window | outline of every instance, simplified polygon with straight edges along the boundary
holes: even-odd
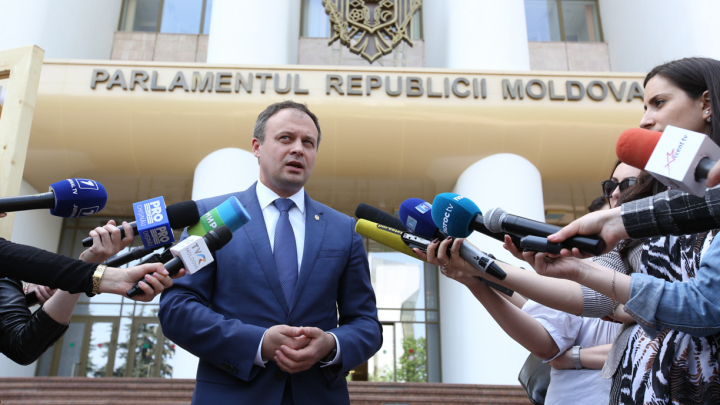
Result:
[[[302,0],[302,7],[301,32],[301,37],[329,38],[330,34],[330,27],[329,16],[326,14],[323,0]],[[410,37],[414,40],[417,39],[422,39],[422,8],[413,15],[411,24],[410,24],[412,32]]]
[[[598,9],[598,4],[596,0],[525,0],[525,6],[528,40],[543,42],[553,41],[574,42],[603,42]]]
[[[124,31],[155,32],[181,34],[208,34],[213,0],[124,0],[119,30]]]
[[[438,286],[438,271],[437,267],[407,256],[371,240],[366,239],[372,284],[375,292],[379,319],[383,326],[383,344],[380,350],[368,361],[365,380],[373,381],[422,382],[441,382],[440,369],[440,338]],[[360,381],[357,368],[352,379]]]

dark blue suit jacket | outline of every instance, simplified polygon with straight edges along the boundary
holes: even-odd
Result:
[[[288,308],[282,291],[261,209],[253,185],[246,191],[197,201],[201,216],[234,194],[248,211],[252,220],[242,228],[235,232],[231,241],[214,255],[216,261],[194,274],[176,280],[173,287],[162,293],[159,316],[163,333],[174,342],[200,358],[193,404],[280,404],[286,377],[291,379],[294,404],[350,404],[345,377],[349,371],[362,364],[381,348],[382,329],[377,317],[375,296],[371,285],[368,262],[362,239],[354,230],[355,220],[315,201],[305,194],[306,216],[305,243],[301,267],[292,305]],[[267,328],[279,324],[316,327],[336,335],[341,347],[342,365],[321,368],[319,363],[305,371],[290,375],[280,370],[272,360],[263,368],[253,364],[260,340]]]

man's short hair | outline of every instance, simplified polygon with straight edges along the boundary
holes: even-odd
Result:
[[[291,100],[288,100],[272,104],[259,114],[254,127],[253,137],[259,140],[262,145],[265,139],[266,125],[267,121],[274,115],[281,110],[291,108],[303,112],[311,118],[315,125],[318,133],[317,147],[318,149],[321,139],[321,130],[318,122],[318,118],[311,112],[305,104],[298,103]]]

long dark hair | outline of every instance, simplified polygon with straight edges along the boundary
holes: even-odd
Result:
[[[720,61],[709,58],[702,58],[694,57],[692,58],[685,58],[673,61],[657,66],[650,71],[646,77],[644,83],[645,88],[649,80],[658,75],[667,79],[686,93],[691,99],[696,100],[702,96],[705,91],[709,92],[710,101],[712,113],[711,130],[709,136],[716,144],[720,144],[720,124],[717,123],[720,118]]]

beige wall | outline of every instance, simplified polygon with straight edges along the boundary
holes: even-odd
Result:
[[[169,203],[190,199],[193,171],[200,160],[217,149],[232,147],[250,150],[252,128],[257,115],[270,103],[290,99],[306,103],[319,116],[323,134],[315,170],[307,189],[315,199],[350,214],[361,201],[391,211],[410,196],[432,200],[437,193],[451,190],[460,174],[475,161],[497,153],[513,153],[525,157],[538,168],[546,185],[555,184],[556,194],[545,192],[545,206],[582,207],[598,195],[591,190],[606,177],[615,159],[614,144],[621,131],[636,126],[643,112],[640,98],[627,99],[631,85],[641,83],[643,75],[533,72],[512,73],[468,71],[442,69],[268,66],[238,67],[155,62],[81,62],[47,61],[43,68],[24,178],[40,191],[61,178],[78,177],[94,178],[104,184],[110,196],[105,211],[108,215],[129,215],[131,203],[162,194]],[[107,71],[111,75],[120,70],[129,88],[132,70],[156,73],[156,86],[167,88],[175,75],[182,71],[190,87],[193,73],[253,77],[251,93],[225,85],[226,92],[175,89],[151,91],[139,88],[124,90],[119,84],[108,89],[109,79],[90,88],[94,69]],[[603,101],[594,101],[584,94],[582,100],[550,100],[548,92],[540,99],[540,83],[530,86],[530,94],[524,94],[529,80],[540,80],[547,88],[552,80],[556,97],[565,95],[567,81],[577,81],[585,86],[594,81],[610,82],[624,92],[619,102],[610,92]],[[425,90],[422,96],[388,96],[384,81],[390,77],[392,91],[397,89],[397,78],[419,77]],[[470,95],[463,98],[451,92],[444,96],[444,80],[468,79]],[[523,83],[523,99],[503,96],[503,81]],[[329,74],[343,77],[343,96],[333,90],[326,95],[326,81]],[[486,97],[472,95],[472,81],[486,81]],[[384,84],[366,95],[368,77],[379,76]],[[360,76],[355,82],[361,95],[347,95],[349,76]],[[293,82],[299,77],[298,93],[291,89],[281,94],[289,73]],[[272,75],[263,94],[259,74]],[[574,190],[588,188],[588,197],[580,202]],[[436,97],[428,96],[428,78]],[[459,85],[458,92],[465,95],[466,86]],[[279,89],[275,88],[274,75],[278,74]],[[599,95],[601,88],[595,85],[594,94]]]
[[[611,70],[607,43],[567,42],[529,42],[530,64],[531,70],[572,71],[583,71],[606,72]]]
[[[208,35],[186,34],[172,34],[119,31],[115,32],[110,60],[143,61],[193,62],[206,62],[207,57]]]

